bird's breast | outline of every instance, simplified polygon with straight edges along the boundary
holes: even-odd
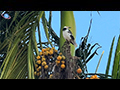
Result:
[[[67,29],[66,31],[63,31],[63,37],[69,41],[70,41],[71,37],[70,39],[70,35],[72,34],[68,33]]]

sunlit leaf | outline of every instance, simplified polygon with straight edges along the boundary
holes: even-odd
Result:
[[[119,36],[116,49],[114,59],[112,71],[112,78],[115,79],[117,78],[118,69],[120,58],[119,52],[120,50],[120,34]]]
[[[110,68],[111,59],[113,50],[114,40],[115,42],[115,37],[114,35],[112,42],[109,54],[108,61],[106,69],[106,73],[104,74],[108,75],[109,71],[109,66]],[[106,78],[107,78],[107,77],[106,76]]]

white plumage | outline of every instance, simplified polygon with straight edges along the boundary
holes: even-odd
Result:
[[[71,31],[68,29],[71,27],[65,26],[64,25],[63,32],[63,37],[68,41],[74,45],[76,48],[77,46],[77,45],[75,41],[74,42],[74,38]]]

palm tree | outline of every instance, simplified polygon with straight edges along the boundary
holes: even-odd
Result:
[[[67,44],[65,45],[65,40],[62,35],[62,29],[64,26],[68,26],[72,27],[71,32],[72,32],[74,37],[76,36],[76,29],[74,16],[73,11],[61,11],[61,22],[60,37],[58,37],[56,33],[54,31],[51,26],[51,19],[52,13],[50,10],[49,16],[49,20],[46,19],[44,11],[8,11],[10,12],[6,12],[11,16],[11,20],[7,20],[3,18],[1,18],[0,25],[0,72],[0,78],[3,79],[27,79],[25,78],[31,79],[40,78],[40,72],[38,73],[39,75],[35,77],[35,73],[38,67],[39,66],[35,63],[37,62],[40,63],[40,61],[38,62],[38,58],[44,57],[47,59],[47,63],[50,69],[46,70],[42,69],[41,79],[42,78],[49,78],[53,75],[53,78],[63,79],[64,78],[68,79],[69,78],[82,78],[82,77],[86,78],[89,73],[87,72],[87,68],[86,64],[97,54],[97,50],[101,47],[98,43],[95,43],[92,47],[90,43],[87,43],[88,35],[89,35],[92,21],[92,19],[91,18],[90,24],[87,35],[86,36],[81,38],[82,42],[76,50],[75,49],[73,45],[69,45]],[[66,66],[63,65],[62,68],[65,67],[65,69],[62,69],[55,64],[55,59],[60,58],[60,55],[66,59],[61,63],[65,63]],[[43,24],[45,35],[46,33],[47,42],[43,42],[41,41],[40,22],[42,19],[42,26]],[[44,48],[54,50],[53,54],[50,56],[42,56],[43,54],[39,55],[41,52],[44,53],[45,49]],[[35,35],[36,29],[38,32],[39,42],[36,41],[36,37]],[[101,77],[110,76],[107,74],[96,74]],[[78,74],[76,70],[79,68],[83,69],[82,70],[82,73]],[[91,51],[97,44],[98,47],[92,54]],[[65,46],[65,50],[64,48],[63,50],[63,46]],[[63,55],[59,54],[62,52]],[[45,75],[47,72],[47,76],[45,76]],[[95,74],[97,73],[93,73],[91,75]],[[45,53],[45,55],[49,55],[47,54]],[[48,73],[52,73],[52,74],[48,74]],[[0,15],[2,12],[1,10]],[[54,49],[59,48],[56,50]]]

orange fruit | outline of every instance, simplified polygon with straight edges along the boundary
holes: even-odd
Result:
[[[37,56],[37,59],[40,59],[40,56]]]
[[[49,78],[52,79],[53,75],[54,74],[50,74]]]
[[[38,66],[36,63],[35,65],[36,69]]]
[[[47,49],[42,49],[42,52],[45,52],[46,50]]]
[[[56,59],[56,63],[59,64],[61,62],[57,60]]]
[[[35,71],[34,74],[35,75],[38,73]]]
[[[89,78],[91,79],[95,79],[95,76],[93,75]]]
[[[89,77],[85,78],[88,79],[89,79]]]
[[[45,54],[47,56],[49,52],[50,51],[46,51]]]
[[[62,53],[59,53],[59,55],[62,55]]]
[[[55,50],[55,48],[53,46],[51,49]]]
[[[41,60],[37,60],[37,64],[41,64]]]
[[[78,75],[79,74],[82,72],[81,68],[78,68],[77,71]]]
[[[44,69],[47,69],[48,67],[48,65],[46,65],[45,64]]]
[[[66,61],[61,61],[62,64],[66,63],[64,62]]]
[[[57,60],[61,60],[62,58],[63,57],[59,56],[58,55]]]
[[[51,48],[46,48],[47,51],[51,50],[49,49]]]
[[[94,74],[94,79],[99,79],[96,74],[95,76]]]
[[[54,51],[57,53],[59,51],[55,49]]]
[[[63,64],[61,64],[61,68],[64,69],[65,67],[65,65]]]
[[[45,61],[47,59],[43,57],[42,60],[43,61]]]
[[[98,78],[97,75],[94,75],[94,78]]]
[[[65,58],[65,56],[63,54],[62,57],[63,61]]]
[[[40,56],[41,55],[44,53],[40,52]]]
[[[53,54],[53,50],[50,50],[49,53],[51,56]]]
[[[42,63],[42,66],[45,66],[47,64],[44,60]]]
[[[39,66],[38,68],[40,71],[41,67],[41,66]]]
[[[39,72],[39,68],[38,68],[35,70]]]

